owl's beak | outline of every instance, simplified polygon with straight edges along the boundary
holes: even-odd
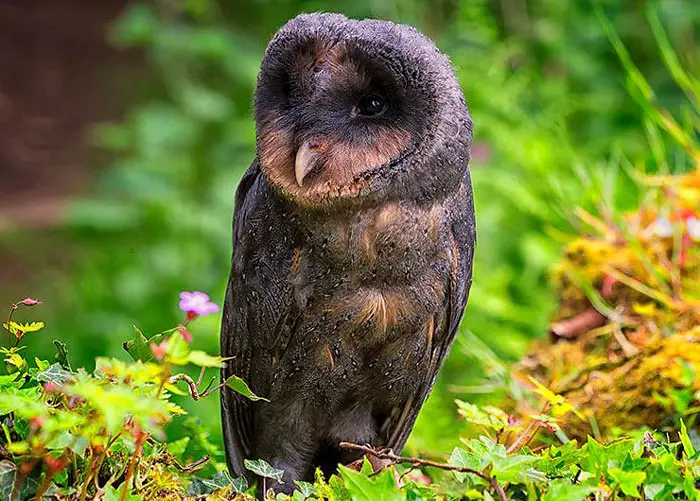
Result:
[[[297,151],[295,161],[295,175],[297,183],[300,187],[303,186],[304,179],[307,175],[316,165],[318,159],[325,149],[325,145],[317,141],[305,141]]]

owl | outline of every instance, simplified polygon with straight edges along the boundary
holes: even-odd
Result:
[[[262,459],[284,472],[281,482],[267,483],[278,492],[290,492],[297,480],[311,481],[317,468],[328,474],[359,457],[357,453],[338,447],[342,440],[401,451],[456,335],[470,289],[476,233],[469,165],[473,121],[449,61],[428,38],[412,27],[376,20],[352,20],[337,14],[305,14],[292,19],[277,32],[266,49],[257,82],[255,102],[256,156],[237,188],[234,213],[232,267],[225,299],[221,333],[221,353],[227,360],[222,377],[239,376],[249,384],[253,392],[270,400],[253,402],[227,389],[222,393],[222,420],[228,466],[234,475],[246,475],[244,459]]]

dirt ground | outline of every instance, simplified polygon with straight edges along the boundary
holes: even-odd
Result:
[[[0,230],[8,226],[49,227],[57,216],[65,199],[87,189],[94,174],[90,167],[92,153],[86,140],[90,124],[119,116],[121,112],[120,90],[135,61],[132,55],[121,54],[106,44],[105,33],[108,26],[124,8],[127,0],[3,0],[0,4]]]
[[[3,317],[7,305],[26,296],[41,294],[43,277],[45,270],[61,270],[72,253],[51,231],[69,199],[88,190],[100,166],[105,163],[97,151],[89,146],[89,128],[96,122],[119,119],[128,105],[127,93],[133,93],[135,76],[142,74],[143,66],[139,54],[120,52],[108,46],[105,40],[108,27],[124,8],[129,0],[0,0],[0,313]],[[32,233],[3,231],[9,229],[35,229]]]

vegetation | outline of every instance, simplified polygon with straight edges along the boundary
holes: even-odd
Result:
[[[341,469],[338,476],[299,486],[293,500],[504,499],[550,500],[697,499],[699,478],[700,334],[700,84],[692,29],[700,20],[700,4],[677,0],[640,8],[637,3],[572,1],[508,2],[376,2],[356,0],[332,6],[356,17],[389,17],[424,28],[453,59],[477,124],[473,164],[479,231],[475,282],[461,336],[401,458],[388,451],[363,450],[397,466],[373,475],[368,463]],[[216,374],[218,315],[181,316],[175,301],[178,291],[190,288],[213,291],[214,303],[222,297],[230,259],[230,225],[233,185],[253,156],[254,128],[248,106],[266,37],[295,12],[329,8],[317,2],[248,2],[225,7],[210,0],[133,4],[112,27],[109,40],[124,50],[142,50],[153,69],[140,102],[122,122],[97,126],[93,138],[114,159],[91,198],[76,202],[66,225],[49,236],[75,254],[67,279],[50,274],[34,287],[46,302],[37,323],[33,299],[16,302],[6,323],[0,384],[0,499],[250,499],[251,486],[224,473],[215,385],[203,377]],[[0,237],[17,250],[33,248],[47,236],[17,233]],[[280,473],[262,462],[251,462],[248,468],[266,478]],[[253,399],[243,380],[226,382]],[[47,332],[61,340],[47,342]]]

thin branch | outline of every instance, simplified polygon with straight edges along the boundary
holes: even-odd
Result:
[[[551,333],[560,338],[571,339],[575,339],[580,335],[590,330],[604,325],[607,319],[595,309],[591,307],[572,318],[553,324],[550,328]]]
[[[170,384],[174,384],[179,381],[183,381],[187,384],[188,388],[188,393],[195,401],[206,397],[225,386],[226,384],[225,382],[210,389],[208,387],[201,395],[199,392],[197,383],[187,374],[181,373],[170,377],[167,382]]]
[[[452,465],[419,458],[398,456],[390,450],[378,450],[368,445],[362,445],[346,442],[342,442],[338,445],[342,448],[359,451],[365,454],[368,454],[380,459],[390,460],[393,464],[405,463],[416,467],[421,466],[432,467],[450,471],[473,474],[479,477],[491,485],[491,486],[497,494],[500,501],[508,501],[505,493],[502,487],[498,484],[497,480],[478,470],[467,467]]]
[[[507,453],[510,454],[516,451],[519,446],[523,446],[525,445],[524,441],[530,437],[530,432],[532,432],[535,427],[534,432],[532,435],[536,434],[539,429],[540,421],[533,419],[526,428],[517,438],[510,446],[507,450]]]
[[[201,369],[200,374],[197,381],[196,386],[199,388],[201,386],[206,369],[206,368],[204,365]]]

